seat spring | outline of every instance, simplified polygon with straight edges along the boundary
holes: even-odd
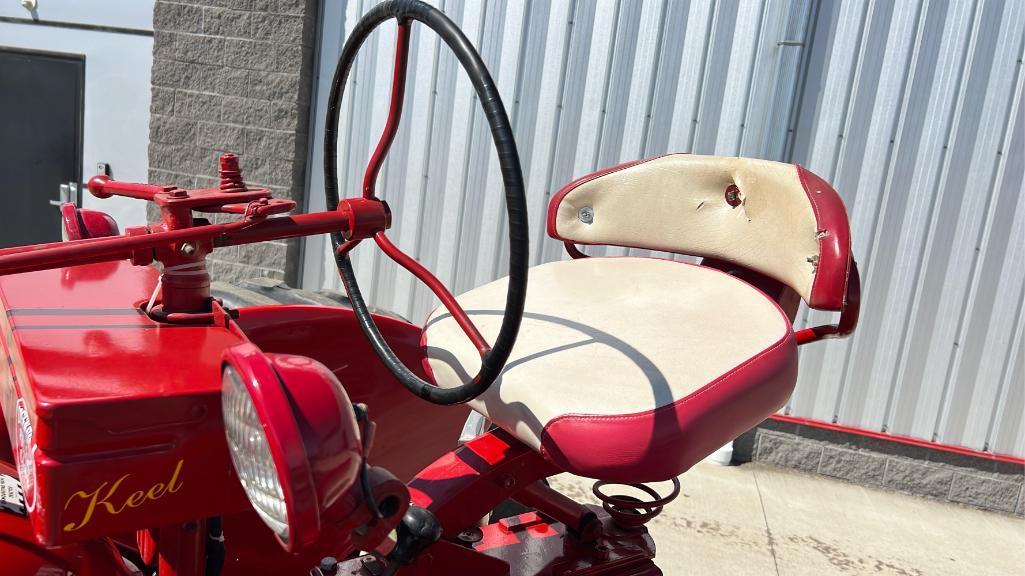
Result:
[[[674,489],[666,496],[660,496],[655,489],[644,483],[625,483],[598,481],[592,486],[592,492],[602,503],[603,508],[618,525],[625,527],[638,527],[645,524],[660,514],[664,507],[678,497],[681,487],[678,477],[671,480]],[[653,499],[644,501],[636,497],[623,494],[610,495],[602,492],[601,488],[610,485],[630,487],[646,494]]]

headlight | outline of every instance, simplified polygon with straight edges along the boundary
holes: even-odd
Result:
[[[343,517],[357,499],[351,496],[362,465],[362,445],[352,406],[343,388],[331,371],[318,362],[302,356],[263,353],[257,346],[249,342],[231,347],[224,352],[222,371],[222,412],[228,447],[237,475],[255,511],[288,550],[295,552],[320,538],[321,517],[336,517],[341,505]]]
[[[287,544],[289,536],[286,502],[265,432],[250,395],[235,369],[230,366],[224,366],[222,378],[222,407],[229,451],[238,476],[253,507],[265,523]]]

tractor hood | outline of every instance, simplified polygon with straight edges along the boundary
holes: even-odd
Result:
[[[187,520],[212,513],[246,509],[246,501],[229,462],[220,413],[220,360],[223,349],[245,339],[223,326],[168,325],[153,321],[139,307],[149,299],[157,282],[157,270],[121,261],[0,277],[0,342],[7,365],[0,376],[0,404],[37,540],[49,545]]]

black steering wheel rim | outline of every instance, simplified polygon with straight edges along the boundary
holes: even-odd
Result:
[[[507,298],[501,327],[492,348],[482,355],[480,371],[471,381],[455,388],[442,388],[423,380],[406,367],[388,345],[375,323],[360,291],[347,251],[338,251],[346,239],[339,233],[331,233],[336,264],[359,325],[376,353],[385,365],[402,384],[419,397],[436,404],[455,404],[467,402],[482,394],[497,379],[509,357],[518,334],[524,311],[529,263],[529,235],[524,180],[510,122],[496,87],[481,57],[459,28],[439,10],[418,0],[388,0],[374,7],[357,23],[344,46],[334,76],[328,102],[324,136],[324,185],[326,202],[329,209],[339,205],[337,182],[337,127],[344,88],[356,56],[368,36],[384,21],[395,19],[402,24],[414,19],[432,29],[454,53],[470,79],[489,125],[502,172],[509,226],[510,253]]]

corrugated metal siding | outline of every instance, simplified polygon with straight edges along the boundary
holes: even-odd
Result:
[[[562,245],[544,236],[544,215],[550,194],[575,177],[623,161],[677,150],[783,159],[800,66],[801,44],[809,21],[811,0],[715,1],[541,1],[518,0],[487,2],[448,0],[439,4],[480,49],[496,80],[513,123],[527,181],[535,263],[564,257]],[[468,82],[451,54],[422,26],[414,26],[404,119],[378,186],[396,214],[395,239],[458,293],[502,275],[506,265],[505,216],[498,170],[488,131]],[[364,167],[386,117],[395,27],[387,24],[365,47],[348,87],[339,158],[341,189],[358,191]],[[435,305],[433,296],[374,249],[360,247],[354,257],[364,292],[373,295],[374,303],[419,321]],[[324,7],[319,88],[321,109],[343,36],[373,2],[326,3]],[[324,247],[310,244],[306,251],[306,284],[337,287],[337,279]],[[321,145],[317,139],[314,152],[311,190],[320,191]],[[323,115],[317,111],[315,135],[322,129]],[[323,201],[314,193],[311,209]]]
[[[1021,61],[1025,11],[1021,2],[818,2],[814,0],[478,1],[447,0],[439,3],[481,50],[512,117],[528,187],[534,263],[563,257],[561,245],[544,236],[544,214],[549,195],[578,175],[628,160],[675,150],[802,162],[837,186],[850,207],[856,251],[866,280],[862,326],[855,340],[808,346],[802,353],[801,383],[786,411],[792,414],[1023,456],[1022,300],[1025,277]],[[502,275],[507,264],[504,209],[496,159],[476,99],[457,63],[432,34],[415,25],[403,123],[378,187],[397,215],[392,237],[457,293]],[[386,118],[395,29],[390,24],[368,42],[351,78],[340,128],[339,166],[342,190],[359,191],[364,167]],[[358,248],[353,259],[364,291],[376,304],[420,321],[435,304],[431,294],[372,247]],[[320,209],[323,104],[342,39],[373,2],[323,3],[310,209]],[[323,242],[307,243],[304,278],[306,286],[339,286]],[[801,321],[830,321],[829,315],[802,311]]]
[[[820,82],[807,84],[795,159],[833,183],[843,196],[851,213],[855,251],[866,279],[861,326],[854,339],[807,347],[802,351],[800,384],[787,410],[795,415],[1006,454],[1025,455],[1023,434],[1022,303],[1025,284],[1025,203],[1021,58],[1025,33],[1025,3],[1018,1],[858,1],[824,3],[819,21]],[[828,314],[804,311],[810,322],[828,321]]]

